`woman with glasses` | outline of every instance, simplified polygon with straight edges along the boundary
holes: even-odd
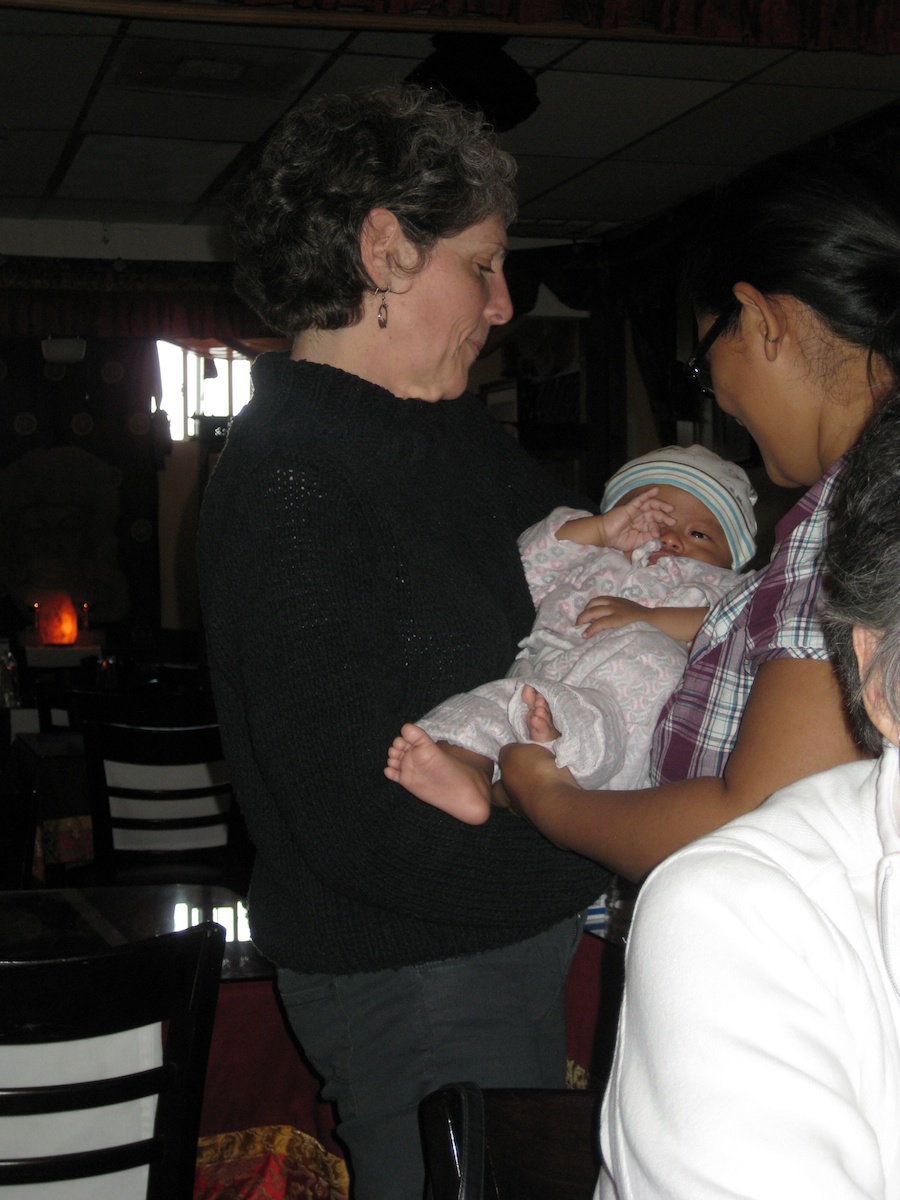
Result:
[[[900,982],[896,968],[900,942],[895,878],[900,841],[900,397],[894,397],[874,418],[846,460],[828,535],[825,620],[832,652],[861,738],[878,759],[844,764],[780,791],[760,808],[670,857],[641,889],[629,938],[627,982],[615,1060],[602,1118],[604,1172],[598,1194],[605,1200],[710,1200],[885,1199],[900,1194]]]
[[[674,850],[761,804],[775,791],[803,777],[858,758],[862,754],[851,732],[819,622],[821,563],[829,503],[845,456],[900,373],[900,198],[847,167],[775,163],[736,180],[715,203],[689,261],[688,280],[702,340],[688,367],[755,439],[771,480],[782,486],[809,489],[778,525],[772,561],[711,611],[695,641],[683,680],[659,718],[651,753],[651,787],[624,792],[584,791],[539,745],[510,746],[500,756],[509,803],[558,845],[596,859],[637,882]]]

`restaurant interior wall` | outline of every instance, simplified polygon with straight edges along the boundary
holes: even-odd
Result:
[[[39,337],[0,338],[0,467],[9,486],[0,489],[4,508],[0,533],[5,579],[0,609],[4,635],[16,632],[31,621],[20,586],[23,573],[31,572],[38,584],[78,577],[80,588],[95,589],[96,616],[117,627],[119,635],[138,636],[159,624],[158,475],[167,448],[165,431],[154,418],[153,399],[160,391],[154,343],[141,339],[88,339],[84,359],[76,363],[45,362]],[[87,480],[82,466],[90,460],[111,469],[117,478],[114,563],[127,579],[128,601],[104,608],[106,549],[95,544],[99,534],[95,506],[103,502],[100,487]],[[32,464],[47,477],[24,480],[23,464]]]

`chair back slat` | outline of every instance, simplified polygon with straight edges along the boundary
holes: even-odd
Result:
[[[10,1159],[0,1160],[0,1186],[45,1184],[82,1179],[95,1179],[99,1176],[121,1172],[159,1162],[165,1153],[162,1138],[152,1138],[120,1146],[77,1152],[65,1156],[59,1155],[22,1160]]]
[[[102,878],[109,882],[222,882],[241,890],[242,871],[234,844],[234,829],[240,829],[228,767],[223,756],[218,724],[163,727],[86,720],[83,730],[93,829],[95,861]]]
[[[204,1083],[224,949],[224,929],[210,921],[195,928],[113,948],[99,955],[66,959],[0,963],[0,1185],[63,1185],[65,1197],[106,1196],[111,1185],[118,1197],[146,1196],[148,1200],[191,1200]],[[100,1178],[116,1177],[101,1191]],[[90,1180],[89,1185],[63,1184],[68,1181]]]
[[[0,1088],[0,1117],[32,1115],[40,1113],[74,1111],[79,1109],[97,1107],[157,1094],[174,1083],[174,1068],[161,1066],[130,1074],[106,1079],[86,1080],[75,1083],[46,1085],[38,1087]]]

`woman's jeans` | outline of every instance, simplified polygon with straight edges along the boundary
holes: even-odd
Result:
[[[422,1200],[424,1173],[417,1114],[418,1102],[428,1093],[450,1082],[473,1081],[484,1087],[565,1087],[566,1071],[564,983],[582,926],[582,916],[570,918],[537,936],[493,952],[398,969],[347,975],[301,975],[286,969],[278,969],[278,986],[292,1027],[312,1064],[324,1079],[322,1097],[335,1102],[339,1121],[337,1132],[349,1152],[352,1200]]]

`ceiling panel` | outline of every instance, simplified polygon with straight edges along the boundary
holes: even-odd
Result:
[[[689,113],[632,146],[618,157],[635,161],[675,162],[701,164],[721,163],[736,166],[747,165],[801,145],[812,138],[886,105],[896,98],[897,93],[816,88],[790,88],[745,84],[719,95],[700,110]]]
[[[523,205],[523,216],[545,219],[562,210],[583,221],[595,219],[598,212],[602,212],[608,222],[616,224],[642,220],[677,203],[692,189],[704,190],[717,184],[725,173],[721,167],[706,166],[698,168],[684,164],[638,163],[610,160],[586,171],[568,183],[564,183],[531,202]]]
[[[0,31],[0,122],[13,128],[26,129],[65,129],[77,115],[89,92],[95,77],[111,44],[111,38],[91,36],[72,38],[55,35],[4,35]]]
[[[22,217],[32,220],[26,245],[40,244],[39,223],[66,218],[94,223],[139,222],[164,229],[173,224],[222,225],[227,191],[280,116],[303,99],[404,78],[435,49],[430,32],[293,26],[288,9],[278,14],[284,25],[170,20],[150,20],[9,8],[0,0],[0,254],[15,253]],[[500,135],[502,144],[520,159],[521,217],[513,233],[527,238],[592,237],[615,225],[645,220],[750,164],[880,109],[895,123],[900,96],[900,58],[778,50],[645,39],[529,36],[520,29],[506,37],[505,51],[536,80],[540,105],[527,120]],[[106,251],[85,239],[75,239],[73,254],[102,255]]]
[[[675,80],[554,71],[540,75],[538,82],[540,105],[530,118],[500,138],[504,147],[514,154],[532,152],[538,147],[563,155],[582,157],[602,157],[614,152],[679,114],[689,110],[716,94],[723,87],[719,82]]]
[[[782,50],[763,50],[729,46],[678,43],[668,44],[598,40],[583,43],[558,65],[561,70],[586,71],[600,75],[623,74],[667,79],[731,81],[745,78],[790,56],[790,52]]]
[[[134,198],[148,202],[193,204],[240,149],[239,144],[217,143],[105,135],[88,135],[84,139],[58,191],[60,197],[72,199],[116,200]]]
[[[39,197],[44,194],[65,144],[66,134],[61,131],[23,131],[12,130],[6,138],[0,138],[0,197]]]
[[[900,57],[842,52],[823,52],[787,55],[774,65],[763,70],[755,81],[760,83],[844,89],[875,89],[884,88],[900,92]]]

